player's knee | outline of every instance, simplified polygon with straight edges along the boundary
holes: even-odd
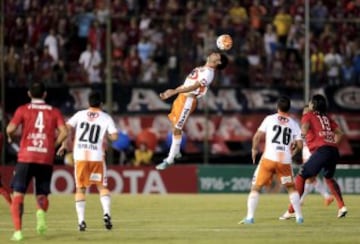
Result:
[[[174,128],[173,133],[175,136],[179,136],[182,135],[182,130],[177,128]]]
[[[85,194],[81,192],[76,192],[75,195],[75,201],[84,201],[85,199]]]
[[[258,192],[259,193],[260,192],[262,187],[261,186],[253,185],[251,188],[251,192]]]
[[[110,192],[108,188],[102,187],[104,188],[99,189],[99,192],[100,196],[110,195]]]

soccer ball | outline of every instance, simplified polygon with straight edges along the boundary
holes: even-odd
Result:
[[[233,41],[231,36],[227,34],[223,34],[219,36],[218,36],[216,40],[216,44],[219,49],[222,50],[228,50],[232,47]]]

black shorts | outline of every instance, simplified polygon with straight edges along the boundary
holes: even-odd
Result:
[[[332,146],[324,146],[319,148],[318,148],[303,165],[299,173],[302,177],[306,179],[317,175],[322,171],[322,175],[326,178],[331,178],[335,175],[336,165],[339,159],[339,152],[337,148]]]
[[[26,192],[31,180],[34,178],[35,181],[34,192],[37,195],[48,195],[50,192],[50,186],[53,170],[53,166],[49,165],[34,163],[24,163],[18,162],[15,167],[15,171],[12,179],[11,186],[14,191],[22,193],[26,193]]]

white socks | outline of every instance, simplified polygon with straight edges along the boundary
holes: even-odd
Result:
[[[79,225],[82,221],[86,220],[85,219],[85,211],[86,201],[84,200],[80,201],[76,201],[75,204],[78,220]]]
[[[297,191],[293,191],[295,192],[289,193],[289,198],[290,202],[292,205],[295,211],[295,213],[296,219],[303,218],[300,203],[300,197],[298,192]]]
[[[110,195],[102,195],[104,196],[100,196],[100,200],[104,214],[104,215],[106,214],[110,215],[110,211],[111,199]]]
[[[247,215],[246,219],[250,219],[254,218],[255,211],[257,207],[259,199],[259,192],[255,191],[251,191],[248,196],[247,205]]]
[[[172,141],[169,153],[167,158],[166,159],[167,162],[171,164],[174,163],[174,159],[176,155],[180,152],[181,143],[182,139],[182,137],[181,135],[177,136],[172,135]]]

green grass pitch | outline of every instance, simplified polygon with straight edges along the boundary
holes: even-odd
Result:
[[[92,194],[87,196],[86,215],[87,231],[80,233],[77,229],[77,223],[73,195],[51,195],[50,200],[50,208],[47,216],[48,230],[45,236],[37,235],[35,229],[35,206],[33,195],[26,195],[25,210],[23,220],[23,232],[25,239],[20,243],[42,243],[53,244],[60,243],[64,244],[81,243],[177,243],[221,243],[263,243],[267,244],[276,243],[360,243],[359,227],[360,217],[359,196],[349,195],[344,196],[349,212],[347,217],[342,219],[336,219],[337,209],[336,202],[326,208],[323,204],[323,200],[319,195],[313,194],[308,197],[303,208],[305,222],[301,225],[296,224],[295,220],[279,221],[278,217],[285,211],[288,203],[288,198],[286,194],[261,194],[259,203],[255,218],[255,225],[240,225],[236,224],[246,215],[246,194],[207,194],[141,195],[112,195],[112,215],[114,227],[112,231],[105,230],[102,220],[102,213],[98,195]],[[12,224],[8,208],[4,201],[0,198],[0,243],[8,243],[13,231]]]

